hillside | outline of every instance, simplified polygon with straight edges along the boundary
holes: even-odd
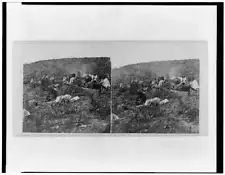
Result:
[[[188,78],[194,77],[199,83],[199,60],[195,59],[191,60],[185,60],[163,61],[144,63],[134,64],[115,69],[112,70],[112,113],[116,115],[117,119],[113,120],[112,129],[112,133],[193,133],[199,133],[199,90],[193,90],[189,93],[184,91],[174,91],[167,87],[153,88],[149,87],[149,81],[159,76],[164,76],[168,78],[174,76],[185,76]],[[161,100],[167,100],[167,104],[144,106],[139,108],[136,104],[136,99],[138,95],[130,93],[129,88],[119,88],[119,83],[128,83],[132,78],[144,81],[144,85],[147,89],[144,94],[148,100],[158,98]],[[140,85],[137,90],[143,91]]]
[[[110,72],[111,66],[110,58],[106,57],[86,57],[84,58],[69,58],[55,59],[39,61],[32,63],[28,64],[24,64],[23,69],[24,79],[28,78],[32,76],[39,78],[44,74],[46,74],[50,75],[55,74],[60,77],[61,77],[68,73],[76,73],[78,70],[82,73],[88,73],[95,74],[93,73],[100,74],[105,74]]]
[[[43,88],[43,85],[28,83],[24,83],[23,89],[23,108],[29,111],[30,115],[23,118],[23,132],[59,133],[109,133],[110,113],[110,106],[111,98],[110,89],[105,89],[104,92],[99,93],[96,89],[90,88],[78,87],[75,83],[71,85],[61,83],[56,92],[56,96],[70,95],[72,97],[79,97],[79,99],[75,101],[64,100],[61,102],[55,102],[57,97],[52,97],[50,101],[46,98],[53,95],[49,88]],[[32,76],[36,79],[40,79],[43,74],[47,74],[50,76],[54,73],[62,83],[63,75],[70,73],[75,73],[79,71],[82,73],[88,73],[102,75],[111,74],[111,65],[110,58],[105,57],[97,58],[68,58],[52,60],[46,60],[24,65],[24,82]]]
[[[162,61],[149,62],[145,63],[133,64],[129,65],[119,68],[112,69],[112,83],[117,84],[115,83],[124,82],[128,83],[132,77],[135,77],[135,79],[151,79],[160,76],[164,76],[168,77],[186,75],[184,76],[190,77],[194,77],[199,83],[199,59],[190,59],[188,60],[182,60]]]

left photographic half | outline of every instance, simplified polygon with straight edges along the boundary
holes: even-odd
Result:
[[[65,53],[61,53],[60,57],[60,49],[57,49],[58,45],[52,46],[51,45],[31,44],[26,43],[21,47],[20,56],[24,56],[26,59],[23,65],[23,121],[22,132],[25,133],[110,133],[111,99],[111,62],[109,57],[82,56],[77,57],[70,44],[71,52],[69,53],[75,55],[67,57]],[[75,52],[77,49],[81,55],[85,55],[85,50],[88,52],[88,48],[86,50],[83,44],[79,47],[74,47]],[[28,46],[26,50],[24,46]]]

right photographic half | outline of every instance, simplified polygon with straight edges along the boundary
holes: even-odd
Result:
[[[201,85],[200,81],[201,77],[200,64],[207,61],[207,42],[175,41],[171,42],[167,41],[156,41],[154,42],[129,42],[121,44],[121,49],[123,49],[122,55],[117,54],[112,60],[112,128],[111,133],[150,133],[199,134],[200,130],[200,97]]]

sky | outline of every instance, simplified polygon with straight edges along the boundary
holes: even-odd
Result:
[[[13,59],[18,59],[25,63],[29,63],[41,60],[56,59],[70,57],[111,57],[112,68],[121,67],[130,64],[145,62],[157,61],[164,60],[173,60],[197,58],[200,59],[207,59],[207,42],[201,41],[126,41],[99,41],[95,42],[89,41],[80,42],[62,41],[28,41],[24,42],[22,41],[14,42],[13,49]]]

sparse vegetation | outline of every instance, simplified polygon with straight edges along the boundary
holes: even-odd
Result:
[[[117,133],[188,133],[199,133],[199,92],[191,92],[191,96],[186,93],[188,92],[174,92],[169,90],[168,88],[150,89],[146,92],[147,99],[157,97],[161,99],[168,99],[169,103],[155,107],[148,107],[144,106],[140,108],[137,108],[135,102],[136,95],[130,95],[128,90],[119,88],[119,83],[129,84],[131,79],[134,78],[138,80],[143,80],[145,84],[149,84],[150,80],[160,76],[164,76],[168,78],[174,76],[194,77],[199,82],[199,60],[195,59],[191,60],[164,61],[147,63],[142,63],[134,65],[130,65],[112,70],[112,105],[112,112],[121,119],[113,121],[112,127],[112,132]],[[121,107],[121,105],[125,106],[128,108]]]
[[[157,77],[162,76],[169,78],[173,76],[186,76],[187,78],[194,77],[199,83],[199,60],[196,59],[190,60],[164,61],[160,62],[142,63],[133,65],[128,65],[121,68],[113,69],[111,74],[111,63],[109,58],[75,58],[71,59],[49,60],[24,65],[24,92],[23,97],[24,108],[28,110],[32,115],[24,118],[23,123],[23,132],[59,133],[110,133],[110,122],[112,122],[112,132],[117,133],[199,133],[199,92],[192,91],[190,95],[186,92],[175,92],[171,91],[169,85],[162,88],[149,88],[146,92],[147,99],[158,97],[161,99],[169,99],[168,103],[158,106],[145,106],[138,108],[135,103],[136,95],[130,93],[130,88],[126,87],[120,89],[119,84],[122,83],[125,85],[129,84],[132,79],[142,80],[145,87],[148,86],[151,80]],[[72,102],[64,102],[59,104],[49,103],[45,101],[48,92],[42,90],[39,86],[30,86],[29,82],[30,78],[39,79],[45,74],[51,75],[56,73],[56,80],[59,84],[65,74],[77,72],[96,74],[101,77],[106,74],[111,75],[112,83],[112,95],[110,90],[99,94],[96,90],[84,91],[81,87],[65,85],[62,85],[57,95],[63,95],[68,94],[72,96],[80,96],[79,100]],[[110,121],[111,107],[111,96],[112,98],[112,112],[118,116],[120,120]],[[29,100],[36,100],[34,104],[29,104]]]
[[[45,100],[48,92],[42,90],[39,86],[34,87],[29,84],[30,77],[34,77],[34,79],[39,80],[43,74],[47,74],[50,76],[56,73],[56,79],[60,82],[65,74],[78,72],[96,74],[100,76],[108,74],[109,76],[111,73],[111,64],[109,58],[75,58],[71,59],[63,59],[40,61],[33,63],[24,65],[24,88],[23,101],[25,109],[29,111],[31,115],[23,119],[23,132],[59,133],[106,133],[110,131],[108,126],[110,125],[110,103],[111,97],[110,90],[100,94],[90,88],[89,94],[80,87],[66,85],[62,85],[57,95],[63,95],[68,94],[72,96],[78,96],[81,98],[74,102],[64,102],[59,104],[51,103],[47,103]],[[29,101],[34,100],[38,103],[35,105],[30,105]]]

